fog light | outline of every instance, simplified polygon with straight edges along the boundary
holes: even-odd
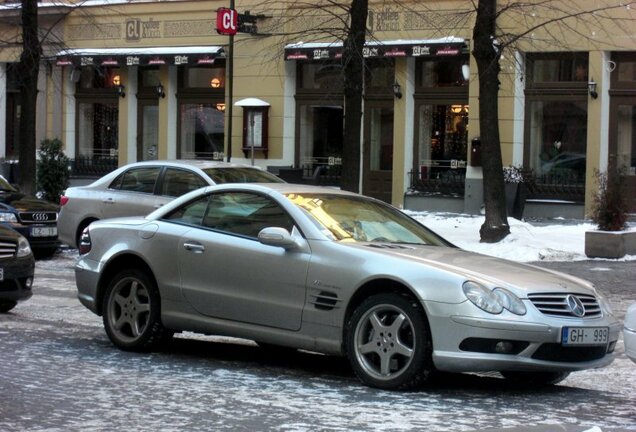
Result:
[[[503,341],[501,341],[496,344],[495,349],[496,352],[502,354],[507,354],[511,352],[512,352],[514,347],[512,343]]]
[[[33,281],[33,279],[31,278],[27,278],[25,282],[26,286],[27,289],[31,289]]]

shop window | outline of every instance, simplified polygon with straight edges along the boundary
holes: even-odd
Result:
[[[121,84],[121,81],[119,68],[91,66],[92,67],[81,67],[79,74],[79,80],[77,89],[78,93],[88,90],[97,89],[112,89]]]
[[[156,67],[139,67],[139,86],[140,90],[145,89],[152,89],[156,97],[156,90],[155,90],[158,85],[162,84],[160,80],[159,73],[159,69]]]
[[[187,159],[190,158],[221,160],[223,158],[224,146],[224,108],[223,104],[199,103],[181,103],[179,117],[180,121],[180,134],[179,157]]]
[[[461,56],[449,58],[422,59],[418,59],[416,66],[416,86],[425,88],[444,87],[457,87],[468,86],[469,81],[468,70],[468,56]]]
[[[369,60],[365,61],[365,89],[372,92],[385,93],[392,95],[392,87],[395,82],[395,70],[394,61],[391,59],[384,59],[380,60]]]
[[[421,180],[437,180],[449,182],[464,182],[467,155],[468,119],[469,109],[468,105],[455,104],[449,105],[427,105],[420,105],[417,114],[418,129],[417,134],[419,146],[417,154],[419,155],[419,176]]]
[[[587,86],[588,78],[588,53],[560,53],[556,54],[528,54],[529,65],[528,70],[528,82],[529,86],[536,84],[560,83],[577,82]]]
[[[328,90],[332,92],[342,92],[343,86],[343,67],[340,61],[323,61],[321,62],[298,62],[298,75],[297,83],[299,90]]]
[[[530,102],[528,110],[529,122],[529,168],[546,183],[563,184],[580,184],[585,182],[586,160],[587,123],[587,101],[537,100]]]
[[[343,107],[337,104],[310,104],[303,104],[298,107],[299,129],[299,155],[300,165],[306,170],[305,175],[311,175],[319,169],[335,172],[339,170],[342,162],[343,138],[343,124],[344,118]]]
[[[79,145],[78,150],[80,157],[102,158],[116,158],[118,154],[118,104],[116,101],[111,103],[104,103],[82,102],[78,103],[78,141]]]
[[[186,67],[183,73],[183,87],[191,89],[200,89],[221,90],[225,88],[225,65],[217,65],[213,66],[195,66]]]

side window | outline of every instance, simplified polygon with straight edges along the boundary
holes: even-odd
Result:
[[[191,225],[201,225],[208,205],[208,196],[204,196],[194,201],[187,203],[163,218],[166,220]]]
[[[159,175],[160,169],[159,167],[149,167],[147,168],[134,168],[126,171],[112,182],[109,187],[111,189],[116,189],[124,191],[147,193],[151,194],[154,192],[155,184]]]
[[[160,194],[166,196],[177,197],[191,191],[207,185],[207,184],[200,176],[193,172],[182,169],[168,168],[165,173],[162,184]]]
[[[203,220],[203,225],[208,228],[248,237],[255,238],[262,229],[268,227],[281,227],[291,231],[293,227],[293,221],[285,211],[274,201],[267,197],[256,194],[241,192],[229,192],[211,195],[207,212]]]

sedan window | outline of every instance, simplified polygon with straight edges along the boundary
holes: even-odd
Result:
[[[207,183],[200,176],[193,172],[181,169],[167,168],[163,178],[160,195],[175,197],[180,196],[186,193],[207,185]]]
[[[249,193],[229,192],[211,196],[206,214],[203,221],[204,226],[214,229],[244,236],[256,238],[261,230],[267,227],[281,227],[291,231],[294,222],[281,207],[268,197]]]
[[[144,167],[142,168],[134,168],[126,171],[114,180],[109,186],[110,189],[116,189],[124,191],[147,193],[154,193],[155,185],[160,172],[161,167]]]

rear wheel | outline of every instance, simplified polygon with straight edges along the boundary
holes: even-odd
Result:
[[[8,312],[14,308],[17,304],[17,302],[15,301],[3,301],[1,302],[0,303],[0,313],[4,313]]]
[[[432,361],[432,345],[429,327],[421,304],[413,298],[394,293],[384,293],[369,297],[355,310],[347,324],[345,334],[345,346],[348,358],[358,378],[369,386],[394,390],[415,388],[426,382],[434,369]]]
[[[160,319],[160,296],[155,283],[146,273],[135,269],[129,269],[118,273],[112,280],[106,290],[103,302],[103,321],[106,332],[112,342],[121,349],[135,351],[144,351],[149,350],[165,339],[171,337],[172,333],[164,328]]]
[[[537,372],[515,371],[501,371],[501,375],[513,383],[528,386],[538,387],[557,384],[567,378],[570,372]]]

